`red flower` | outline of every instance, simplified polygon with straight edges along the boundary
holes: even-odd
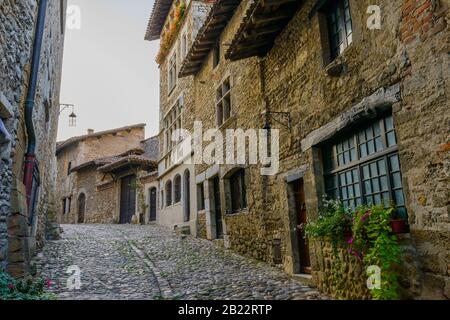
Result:
[[[52,284],[52,281],[51,280],[47,278],[45,281],[45,283],[47,287],[47,288],[51,288]]]
[[[8,287],[11,291],[12,290],[15,288],[15,285],[11,283],[9,285],[8,283]]]

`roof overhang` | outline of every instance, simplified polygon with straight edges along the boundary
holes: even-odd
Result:
[[[141,157],[136,157],[130,156],[121,159],[112,163],[108,164],[98,168],[98,171],[105,173],[113,173],[121,171],[125,168],[133,168],[138,167],[145,170],[158,167],[156,161],[145,159]]]
[[[232,17],[236,9],[242,1],[240,0],[217,0],[213,5],[205,22],[198,32],[197,36],[186,57],[180,69],[178,77],[184,77],[192,75],[198,72],[201,68],[205,59],[211,50],[217,43],[218,39]]]
[[[286,26],[304,2],[304,0],[256,0],[250,6],[246,13],[244,18],[229,48],[225,54],[226,58],[234,61],[255,56],[264,56],[273,46],[276,38]]]
[[[173,0],[155,0],[153,8],[147,28],[146,34],[145,36],[145,40],[151,41],[159,39],[165,22],[173,3]]]

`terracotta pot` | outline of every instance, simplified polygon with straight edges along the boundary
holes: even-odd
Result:
[[[392,230],[394,234],[400,234],[409,233],[409,225],[407,221],[405,220],[391,220],[390,222]]]

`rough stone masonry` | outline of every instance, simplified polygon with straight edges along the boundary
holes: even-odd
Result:
[[[54,210],[54,190],[56,174],[55,152],[57,129],[59,114],[59,95],[64,34],[64,24],[66,1],[49,1],[46,10],[46,19],[39,71],[33,119],[37,142],[36,151],[40,183],[39,194],[36,205],[36,216],[34,220],[29,219],[23,180],[24,157],[28,141],[24,113],[24,106],[30,73],[30,68],[38,6],[39,1],[29,0],[18,1],[2,0],[0,4],[0,84],[1,110],[9,109],[10,114],[5,117],[2,111],[2,120],[11,137],[11,141],[6,141],[0,133],[0,153],[1,157],[0,174],[0,259],[1,267],[6,269],[14,275],[21,276],[30,272],[30,260],[37,248],[41,248],[44,242],[46,225]]]

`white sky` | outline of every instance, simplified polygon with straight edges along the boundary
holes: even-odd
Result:
[[[158,133],[159,113],[159,69],[154,60],[159,47],[159,41],[150,42],[143,40],[154,0],[69,0],[69,5],[77,5],[81,10],[81,30],[66,30],[62,85],[60,103],[76,104],[77,125],[74,129],[67,124],[71,110],[66,110],[60,115],[58,141],[86,133],[88,128],[100,131],[138,123],[146,123],[146,138]]]

